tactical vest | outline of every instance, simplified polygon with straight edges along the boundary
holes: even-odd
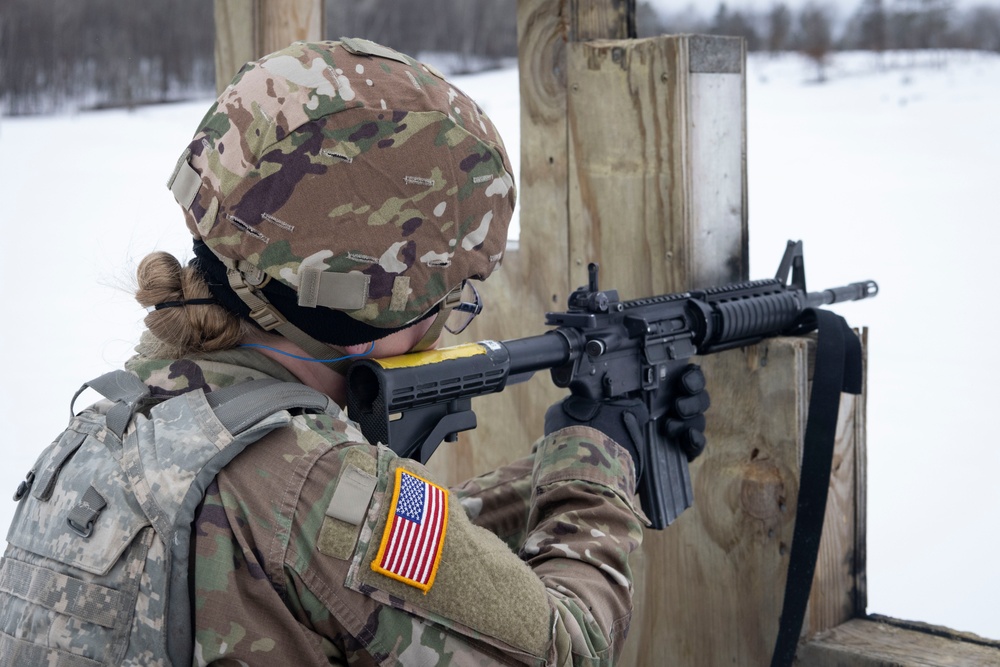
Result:
[[[332,411],[330,398],[302,385],[271,380],[249,382],[207,393],[198,389],[157,403],[137,376],[117,370],[84,385],[93,388],[107,398],[72,418],[67,429],[43,452],[14,495],[19,504],[7,538],[8,547],[0,565],[0,666],[92,667],[98,665],[191,665],[193,641],[188,572],[192,520],[207,488],[219,471],[248,445],[292,420],[292,410]]]

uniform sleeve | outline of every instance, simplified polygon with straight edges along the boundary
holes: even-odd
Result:
[[[632,604],[632,575],[628,557],[641,545],[644,516],[634,508],[632,499],[635,486],[634,465],[630,456],[624,449],[598,431],[588,427],[574,426],[556,432],[537,443],[532,479],[527,534],[520,555],[544,584],[555,613],[550,661],[561,664],[582,662],[586,664],[611,664],[620,654],[631,618]]]
[[[435,569],[434,581],[422,590],[375,567],[397,516],[401,469],[433,484],[431,474],[417,462],[399,458],[388,449],[362,444],[323,445],[315,435],[326,423],[311,419],[311,427],[269,438],[268,447],[254,447],[226,469],[220,493],[210,496],[220,513],[203,512],[199,526],[202,551],[227,547],[226,551],[200,561],[200,569],[216,563],[226,571],[198,577],[199,644],[206,662],[221,656],[251,661],[279,656],[300,665],[339,659],[358,664],[433,664],[447,655],[454,663],[611,664],[620,652],[631,617],[632,577],[628,558],[642,540],[642,515],[633,508],[634,466],[628,453],[596,430],[573,426],[538,441],[532,456],[466,484],[449,496],[440,554],[427,560]],[[464,506],[482,500],[474,521]]]
[[[530,566],[547,588],[557,616],[553,649],[569,645],[571,653],[582,655],[619,652],[631,613],[631,574],[627,556],[639,546],[642,534],[631,499],[634,480],[630,460],[621,459],[622,449],[595,430],[581,427],[564,430],[539,442],[533,454],[451,488],[473,523],[497,535]],[[596,566],[598,585],[583,582],[594,578]],[[595,640],[587,635],[595,632],[604,636]]]
[[[611,665],[621,650],[631,617],[632,577],[628,559],[642,541],[642,515],[633,508],[634,469],[630,455],[606,436],[588,427],[570,427],[538,441],[533,457],[461,487],[458,497],[450,493],[441,551],[410,548],[409,534],[398,532],[402,516],[413,511],[413,500],[404,501],[399,471],[433,485],[430,474],[419,464],[383,450],[379,467],[380,491],[376,493],[366,526],[360,533],[345,586],[382,605],[358,635],[368,652],[405,665],[423,661],[414,650],[435,645],[438,654],[464,655],[470,662],[497,655],[520,662],[554,664]],[[523,532],[498,530],[520,544],[517,552],[477,522],[494,529],[505,524],[500,502],[512,497],[518,515],[527,510],[515,523],[523,523]],[[426,563],[433,579],[415,583],[405,571],[410,562]],[[472,521],[461,502],[482,497],[482,512]]]
[[[515,461],[490,472],[466,481],[450,489],[454,498],[460,502],[466,513],[474,524],[490,531],[504,541],[511,550],[517,552],[525,540],[531,497],[531,480],[535,459],[533,455]]]

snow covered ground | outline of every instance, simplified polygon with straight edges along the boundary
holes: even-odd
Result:
[[[890,57],[880,70],[868,55],[846,54],[834,60],[827,84],[815,85],[813,67],[796,56],[752,58],[748,67],[751,278],[772,276],[787,238],[804,239],[809,283],[813,289],[869,278],[879,281],[882,291],[876,300],[838,308],[852,324],[870,326],[868,563],[869,611],[940,624],[1000,639],[1000,568],[995,567],[1000,544],[1000,485],[996,481],[1000,455],[993,416],[1000,352],[991,335],[1000,325],[991,279],[1000,248],[1000,56],[948,53],[943,65]],[[4,315],[0,345],[5,354],[0,399],[1,492],[11,495],[39,451],[65,425],[70,397],[82,382],[120,365],[130,354],[144,315],[129,295],[134,264],[153,248],[189,257],[189,238],[164,182],[210,101],[191,103],[43,118],[0,119],[0,198],[4,213],[0,246]],[[460,78],[460,83],[495,119],[515,156],[519,136],[517,73],[512,69]],[[15,504],[0,499],[0,525],[8,526]]]

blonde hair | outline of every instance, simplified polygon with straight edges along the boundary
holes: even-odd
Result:
[[[251,325],[217,304],[196,304],[152,310],[144,319],[145,326],[160,344],[159,349],[147,351],[157,356],[168,358],[180,358],[191,355],[233,348],[254,331]],[[148,254],[137,267],[137,288],[135,297],[139,304],[146,308],[166,302],[208,298],[212,295],[203,277],[191,266],[183,266],[172,254],[159,251]]]

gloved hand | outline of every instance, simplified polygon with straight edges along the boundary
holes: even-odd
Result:
[[[648,410],[640,399],[623,399],[599,401],[576,396],[570,396],[562,401],[551,406],[546,413],[544,423],[545,434],[548,435],[562,428],[579,425],[590,426],[603,433],[627,450],[635,463],[636,479],[640,477],[642,469],[642,448],[644,429],[650,417]]]
[[[704,451],[706,444],[704,433],[706,421],[703,413],[710,407],[710,399],[706,389],[706,380],[699,366],[690,363],[678,376],[674,388],[674,392],[663,423],[664,435],[671,440],[675,441],[686,455],[690,463]]]
[[[549,408],[545,416],[544,426],[546,436],[567,426],[582,425],[596,428],[630,452],[636,467],[636,480],[641,476],[643,469],[643,433],[650,416],[645,404],[640,399],[622,399],[598,401],[576,396],[570,396]],[[702,453],[706,445],[704,431],[706,424],[704,413],[710,406],[710,398],[706,388],[705,376],[698,365],[690,364],[677,375],[668,408],[662,423],[663,435],[677,443],[690,462]]]

